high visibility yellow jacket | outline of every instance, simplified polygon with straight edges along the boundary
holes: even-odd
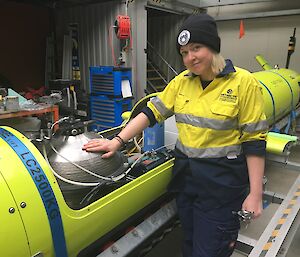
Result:
[[[162,93],[150,101],[143,111],[148,117],[151,125],[164,120],[175,114],[176,123],[179,133],[174,153],[175,161],[172,173],[172,179],[168,188],[171,192],[185,192],[194,197],[196,194],[204,211],[226,205],[239,206],[247,194],[249,184],[246,154],[265,155],[267,124],[263,106],[263,100],[260,85],[250,72],[233,66],[230,60],[226,60],[226,68],[211,82],[206,87],[202,85],[199,76],[192,75],[188,71],[184,71],[173,79]]]
[[[157,122],[161,122],[174,114],[178,131],[178,139],[175,147],[191,158],[215,158],[227,156],[228,158],[236,156],[240,154],[242,150],[241,146],[243,142],[258,140],[265,140],[268,127],[264,113],[263,100],[260,85],[251,73],[235,66],[235,71],[216,78],[204,89],[203,88],[199,76],[195,76],[188,71],[184,71],[173,79],[168,85],[163,92],[149,102],[148,106],[153,113]]]

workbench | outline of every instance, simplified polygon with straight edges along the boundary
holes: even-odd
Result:
[[[0,120],[2,119],[6,119],[19,117],[32,116],[37,116],[49,113],[52,113],[52,118],[53,122],[56,122],[59,118],[59,109],[57,105],[52,105],[54,106],[46,106],[48,107],[32,110],[21,110],[13,112],[6,112],[0,113]]]

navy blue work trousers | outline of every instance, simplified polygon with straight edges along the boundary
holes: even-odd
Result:
[[[226,206],[207,211],[202,211],[200,201],[195,194],[191,194],[184,192],[178,192],[176,198],[179,218],[180,220],[184,236],[183,247],[183,257],[230,257],[233,251],[237,240],[240,223],[237,215],[233,214],[232,211],[238,211],[241,207],[241,201],[231,205],[230,207]]]

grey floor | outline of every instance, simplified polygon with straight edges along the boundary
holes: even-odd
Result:
[[[153,248],[145,257],[182,257],[181,250],[181,245],[182,235],[180,227],[177,227],[170,233],[166,235],[164,239]],[[293,240],[292,244],[287,253],[286,257],[299,257],[300,255],[300,244],[299,246],[300,238],[300,231],[298,228],[298,231],[295,236]],[[247,255],[238,251],[235,251],[232,255],[232,257],[243,257],[247,256]]]
[[[293,169],[276,165],[268,164],[265,173],[268,179],[266,190],[286,195],[300,174],[300,169]],[[165,236],[163,240],[156,245],[145,257],[182,257],[181,250],[182,234],[180,226],[178,226],[171,232]],[[275,214],[280,204],[274,204],[272,203],[265,208],[261,217],[253,222],[246,228],[241,228],[240,234],[258,240]],[[288,249],[286,257],[300,257],[300,228],[298,227],[295,235],[292,239],[290,247]],[[293,150],[289,160],[300,164],[300,146],[297,146],[291,149]],[[247,254],[237,251],[235,251],[231,257],[238,257],[247,256]]]

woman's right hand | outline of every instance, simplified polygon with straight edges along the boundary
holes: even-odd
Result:
[[[93,139],[87,143],[83,145],[82,150],[89,152],[107,152],[101,156],[103,157],[101,158],[108,158],[112,156],[121,146],[120,142],[118,140],[114,139],[110,140],[106,139]]]

